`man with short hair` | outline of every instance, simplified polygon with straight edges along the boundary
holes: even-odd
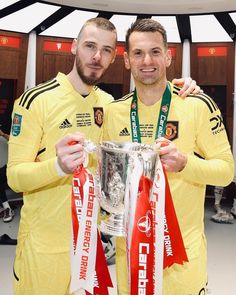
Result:
[[[233,180],[234,164],[230,147],[224,127],[218,127],[214,118],[221,118],[220,110],[211,98],[206,95],[190,95],[184,100],[179,97],[178,93],[179,89],[166,79],[166,69],[171,63],[171,55],[167,45],[166,31],[161,24],[151,19],[142,19],[133,23],[126,36],[126,43],[125,62],[126,68],[131,70],[135,84],[135,90],[121,99],[113,102],[108,106],[104,120],[104,130],[103,139],[119,142],[135,141],[146,144],[161,143],[160,156],[162,164],[166,171],[183,240],[189,262],[182,265],[174,264],[164,270],[163,285],[163,295],[191,295],[206,294],[207,274],[207,261],[206,238],[204,232],[204,209],[205,189],[207,184],[226,186]],[[126,246],[124,238],[118,237],[116,241],[116,256],[118,291],[119,295],[130,294],[128,282]],[[164,137],[159,138],[158,134],[161,129],[160,116],[165,116],[167,120]],[[127,130],[125,135],[120,131]]]
[[[76,141],[83,142],[81,132],[94,142],[99,142],[101,135],[102,117],[106,105],[113,100],[113,97],[95,86],[115,58],[117,33],[113,24],[108,20],[101,18],[95,18],[86,22],[78,36],[73,42],[71,52],[76,57],[71,72],[67,75],[60,73],[53,79],[26,91],[15,103],[13,113],[13,122],[9,145],[9,159],[7,173],[9,186],[15,191],[24,192],[23,201],[14,268],[14,295],[28,294],[33,295],[68,295],[71,276],[70,263],[71,205],[71,192],[72,176],[61,172],[55,149],[55,143],[61,138],[66,136],[67,145],[70,140],[70,133],[76,133]],[[72,170],[84,161],[84,156],[76,144],[71,158],[80,157],[71,165]],[[89,167],[93,167],[92,160]]]

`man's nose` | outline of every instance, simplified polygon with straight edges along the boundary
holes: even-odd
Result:
[[[93,57],[94,60],[99,61],[101,58],[101,51],[99,50],[97,50]]]
[[[143,60],[145,64],[148,64],[152,62],[152,58],[151,58],[150,54],[146,54],[145,53],[144,58]]]

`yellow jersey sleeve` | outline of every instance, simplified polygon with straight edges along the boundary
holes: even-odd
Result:
[[[25,192],[32,191],[47,185],[60,178],[57,173],[55,164],[56,160],[55,156],[49,159],[40,162],[38,155],[41,153],[40,147],[44,148],[42,144],[43,124],[43,112],[40,112],[40,107],[33,104],[31,108],[27,109],[19,105],[20,98],[15,103],[12,118],[12,128],[9,143],[8,166],[7,172],[8,184],[14,190],[18,192]]]
[[[194,119],[197,123],[196,137],[195,141],[196,147],[195,151],[200,157],[195,154],[191,153],[188,154],[188,159],[186,167],[180,173],[186,180],[193,181],[196,183],[226,186],[232,181],[234,169],[234,161],[223,122],[221,113],[217,105],[214,109],[215,102],[207,96],[207,100],[208,104],[204,103],[199,98],[194,104]],[[201,99],[205,99],[205,94]]]

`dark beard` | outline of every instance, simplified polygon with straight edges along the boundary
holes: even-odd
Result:
[[[90,86],[95,85],[99,82],[103,75],[100,77],[99,78],[93,74],[90,76],[89,77],[84,75],[83,70],[82,68],[80,59],[77,56],[76,61],[76,66],[77,72],[79,76],[81,79],[85,84]]]

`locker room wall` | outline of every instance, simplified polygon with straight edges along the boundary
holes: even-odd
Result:
[[[27,52],[28,42],[28,34],[23,34],[4,31],[0,31],[0,78],[5,79],[11,79],[16,80],[16,85],[15,94],[17,98],[24,90],[25,77],[26,67]]]
[[[206,92],[209,95],[217,102],[219,107],[223,110],[226,128],[227,128],[229,139],[232,145],[233,131],[233,100],[234,78],[234,64],[235,60],[234,53],[234,43],[197,43],[195,44],[191,44],[191,77],[197,81],[198,85],[200,85]]]
[[[13,107],[14,101],[24,91],[24,87],[26,67],[27,52],[28,40],[28,35],[26,34],[15,33],[3,31],[0,30],[0,127],[2,131],[8,134],[10,133],[11,123],[11,115]]]
[[[70,53],[70,47],[73,39],[56,38],[46,37],[37,36],[36,55],[36,84],[38,84],[51,79],[56,76],[59,71],[68,74],[72,68],[74,60],[74,56]]]
[[[171,51],[172,55],[172,59],[170,67],[167,70],[167,78],[170,82],[173,78],[180,78],[182,74],[182,54],[183,48],[182,44],[179,44],[169,43],[169,48]]]

